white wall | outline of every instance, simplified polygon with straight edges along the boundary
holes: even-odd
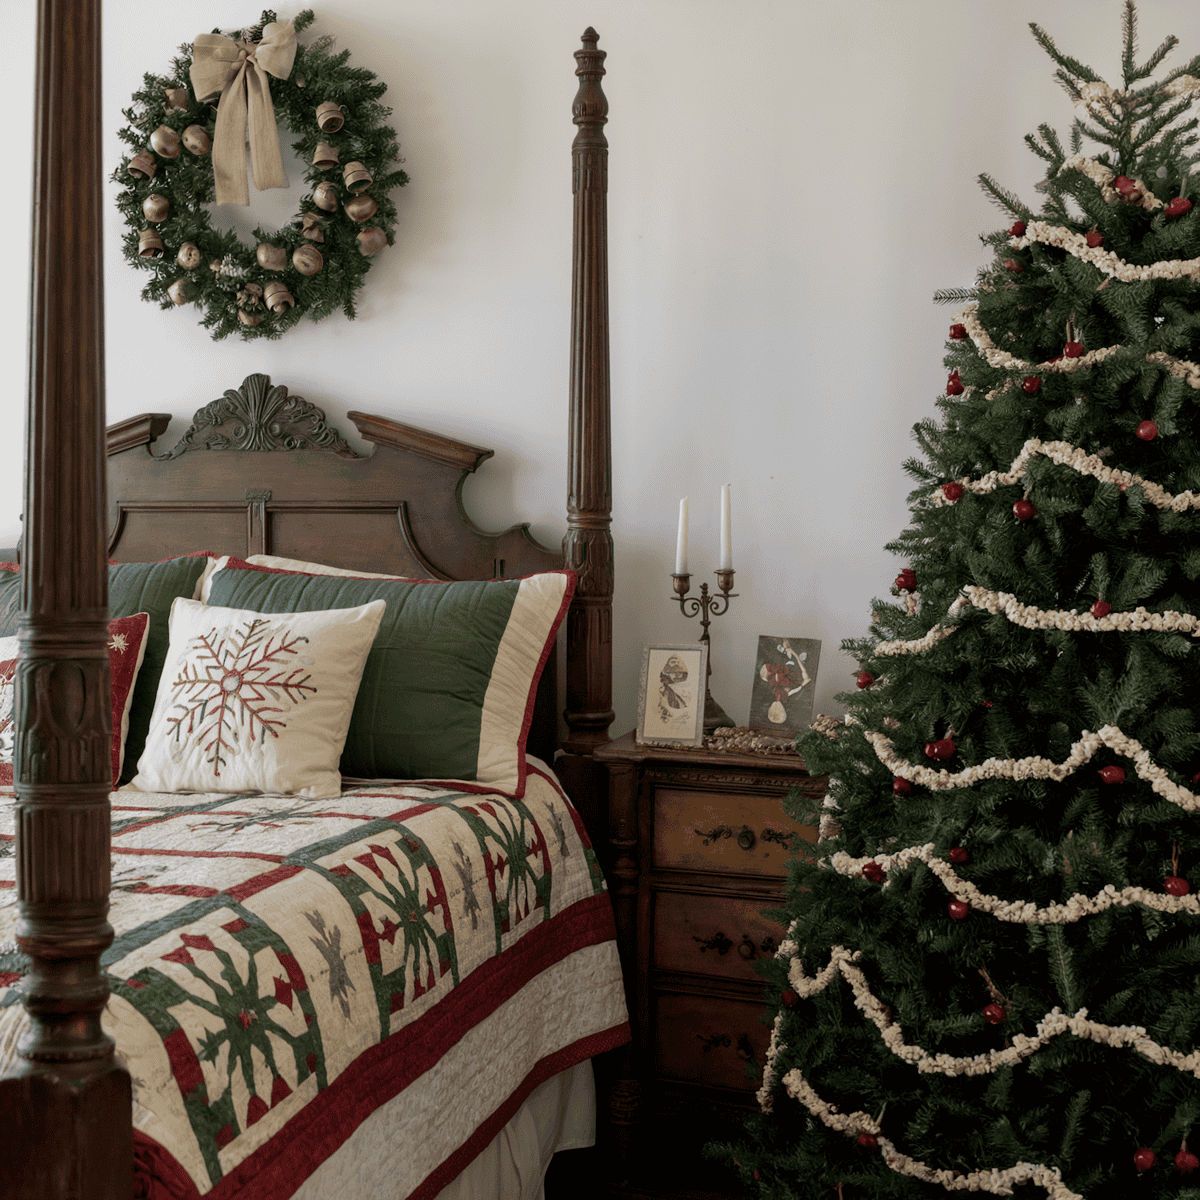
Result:
[[[256,370],[341,418],[350,407],[399,418],[497,449],[465,495],[477,523],[494,529],[527,518],[540,538],[556,545],[563,532],[571,226],[570,115],[578,34],[593,23],[609,56],[610,225],[616,594],[614,733],[633,726],[642,643],[692,640],[700,630],[673,606],[669,585],[678,497],[691,496],[694,582],[715,569],[718,485],[732,482],[738,600],[714,625],[713,692],[738,722],[746,719],[757,634],[793,633],[824,640],[817,707],[828,712],[855,668],[835,648],[867,627],[870,604],[903,565],[881,551],[906,523],[908,432],[943,389],[942,344],[951,313],[930,303],[935,287],[970,284],[981,258],[977,235],[1007,223],[974,184],[984,170],[1031,202],[1041,170],[1021,140],[1043,120],[1066,132],[1072,109],[1025,25],[1032,20],[1118,85],[1120,0],[859,0],[853,6],[810,0],[340,0],[317,9],[316,33],[328,32],[385,81],[412,182],[400,193],[398,241],[372,268],[356,320],[303,324],[278,343],[212,343],[189,309],[163,313],[137,299],[142,280],[121,259],[116,218],[107,226],[107,395],[111,421],[152,409],[186,416]],[[8,280],[0,299],[0,398],[10,434],[0,441],[0,546],[17,538],[26,345],[28,191],[34,12],[33,3],[6,8],[9,185],[0,190],[0,227],[8,232]],[[135,0],[106,0],[106,171],[118,163],[120,113],[144,72],[166,70],[176,46],[205,30],[253,23],[258,3],[174,3],[150,18]],[[1143,53],[1172,31],[1184,41],[1169,66],[1200,50],[1200,17],[1192,0],[1142,0]],[[279,3],[284,19],[303,6]]]

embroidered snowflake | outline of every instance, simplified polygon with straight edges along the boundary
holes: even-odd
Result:
[[[195,739],[217,778],[230,757],[245,745],[263,745],[268,737],[278,737],[291,708],[317,691],[308,670],[313,660],[300,652],[310,639],[290,633],[282,623],[256,618],[225,632],[214,628],[192,640],[171,688],[176,698],[167,717],[168,732],[181,754],[186,743]]]
[[[113,633],[108,643],[108,649],[122,653],[126,652],[128,648],[128,636],[124,633]]]

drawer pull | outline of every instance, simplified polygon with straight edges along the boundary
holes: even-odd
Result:
[[[790,848],[795,832],[781,831],[768,827],[762,830],[761,837],[764,842],[774,842]]]
[[[693,940],[699,943],[701,953],[711,948],[716,949],[719,955],[724,956],[734,944],[722,931],[719,931],[706,940],[693,936]]]
[[[732,828],[727,825],[722,824],[714,828],[706,833],[698,828],[694,828],[694,832],[703,839],[703,844],[706,846],[722,838],[728,838],[732,836],[733,832]]]
[[[760,948],[766,954],[775,955],[778,948],[774,938],[768,934],[761,943]]]
[[[728,1034],[713,1034],[706,1037],[701,1034],[696,1034],[697,1038],[702,1041],[702,1051],[705,1052],[715,1047],[729,1047],[731,1044],[731,1040]]]
[[[749,827],[744,827],[737,837],[738,845],[744,850],[748,850],[752,849],[756,841],[755,835]]]
[[[745,960],[751,960],[755,958],[757,953],[757,948],[749,936],[744,934],[741,942],[738,946],[739,955]]]
[[[737,1044],[737,1053],[740,1059],[746,1062],[752,1061],[756,1057],[753,1047],[747,1034],[744,1033],[739,1036]]]

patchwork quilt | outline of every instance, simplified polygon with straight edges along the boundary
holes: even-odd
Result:
[[[394,1195],[431,1198],[486,1145],[534,1087],[552,1074],[630,1039],[610,902],[581,821],[544,765],[530,759],[527,790],[520,800],[404,784],[350,790],[336,800],[138,792],[127,788],[113,793],[111,919],[117,937],[102,961],[112,991],[105,1022],[134,1083],[134,1123],[141,1195],[239,1200],[286,1196],[375,1109],[403,1091],[403,1164]],[[16,913],[11,789],[0,793],[0,1060],[10,1055],[26,1019],[18,994],[24,963],[13,939]]]

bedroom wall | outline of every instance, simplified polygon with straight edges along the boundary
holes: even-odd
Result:
[[[317,7],[317,25],[385,81],[412,182],[399,196],[398,243],[375,263],[356,320],[302,326],[278,343],[212,343],[188,309],[163,314],[138,300],[139,280],[120,258],[117,221],[107,227],[107,396],[112,421],[151,409],[187,415],[258,370],[341,418],[350,407],[378,412],[496,449],[496,456],[467,487],[466,502],[478,524],[494,529],[527,518],[539,538],[556,545],[564,530],[573,52],[590,22],[608,53],[613,435],[617,570],[614,733],[633,727],[642,644],[693,640],[700,631],[669,600],[678,498],[691,498],[691,559],[696,585],[716,567],[718,486],[731,482],[737,601],[713,626],[713,692],[738,722],[746,720],[757,634],[794,634],[823,640],[816,707],[831,712],[856,667],[836,647],[865,630],[871,604],[903,565],[881,549],[906,523],[908,432],[943,390],[942,345],[951,312],[930,302],[935,287],[970,284],[979,261],[978,233],[1009,223],[985,202],[974,181],[985,170],[1032,202],[1040,170],[1021,138],[1044,120],[1065,131],[1072,111],[1025,26],[1036,19],[1071,53],[1118,82],[1120,0],[860,1],[851,9],[814,0],[343,0]],[[25,374],[34,9],[25,3],[6,9],[8,186],[0,190],[0,227],[9,232],[7,284],[0,295],[0,386],[9,434],[0,444],[0,546],[17,539]],[[118,162],[120,113],[143,72],[166,70],[176,45],[207,29],[250,24],[262,10],[246,0],[185,1],[149,15],[135,0],[106,0],[106,164]],[[1200,16],[1191,0],[1142,0],[1143,52],[1174,31],[1184,42],[1171,64],[1200,49]],[[302,6],[279,3],[284,19]]]

